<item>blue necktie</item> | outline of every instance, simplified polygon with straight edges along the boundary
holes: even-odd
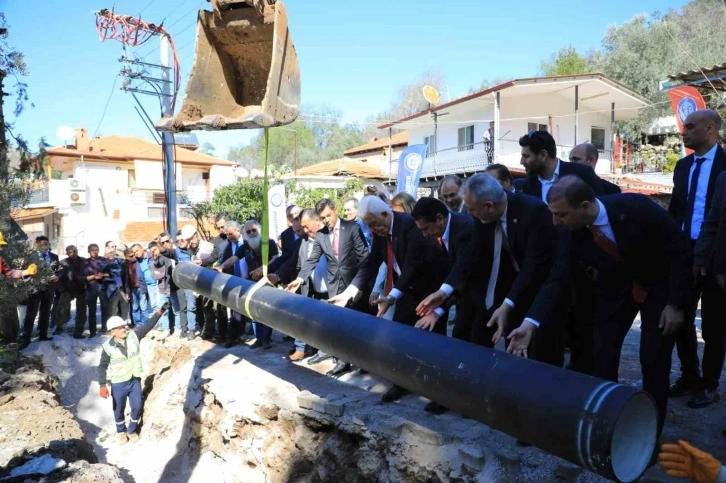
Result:
[[[685,216],[684,231],[691,240],[691,236],[692,230],[691,231],[695,200],[697,195],[698,182],[700,174],[701,167],[706,158],[703,157],[694,159],[696,164],[690,183],[687,200],[687,206]]]

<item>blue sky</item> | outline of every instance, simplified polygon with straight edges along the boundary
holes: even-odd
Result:
[[[345,121],[361,121],[383,109],[393,100],[397,88],[428,68],[445,72],[451,97],[456,98],[485,79],[536,76],[540,62],[568,42],[582,52],[599,45],[608,25],[623,23],[639,13],[680,7],[685,1],[661,0],[611,0],[584,8],[585,2],[572,0],[497,2],[480,0],[473,2],[443,2],[439,0],[372,0],[367,1],[287,0],[291,32],[300,60],[303,104],[330,105],[343,111]],[[33,143],[43,135],[53,145],[60,144],[55,135],[58,126],[86,127],[92,135],[99,123],[120,67],[121,44],[115,41],[100,42],[95,29],[93,11],[114,6],[118,13],[132,14],[157,23],[163,19],[178,48],[184,82],[193,61],[196,10],[210,5],[202,0],[80,0],[57,2],[42,0],[0,0],[0,8],[6,15],[10,28],[10,44],[25,53],[29,67],[28,92],[35,107],[27,109],[16,121],[16,129]],[[132,96],[119,90],[122,81],[119,77],[98,134],[133,135],[148,139],[152,138],[134,111]],[[221,133],[198,133],[200,140],[215,144],[218,155],[225,156],[229,147],[248,141],[255,131],[233,131]],[[141,54],[151,52],[146,59],[158,63],[158,41],[154,40],[136,50]],[[155,119],[158,108],[152,98],[142,98],[150,114]],[[7,98],[6,112],[11,110],[13,98]]]

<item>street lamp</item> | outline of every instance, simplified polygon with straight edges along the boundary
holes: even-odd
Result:
[[[298,156],[298,139],[297,134],[298,134],[297,130],[289,128],[280,127],[276,128],[279,129],[293,132],[294,134],[294,175],[297,176]]]

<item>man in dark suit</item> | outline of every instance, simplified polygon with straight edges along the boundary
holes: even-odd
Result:
[[[589,143],[583,143],[576,146],[570,151],[569,162],[590,166],[594,172],[595,171],[599,156],[598,149],[593,145]],[[604,179],[600,179],[603,195],[616,194],[622,193],[619,186]]]
[[[691,291],[691,304],[687,307],[685,323],[677,335],[676,346],[681,365],[682,376],[671,386],[671,396],[679,396],[695,392],[695,397],[687,403],[692,408],[708,407],[719,399],[718,383],[724,363],[725,345],[724,339],[726,328],[721,320],[726,309],[726,300],[712,273],[705,271],[696,275],[696,282]],[[726,155],[719,145],[719,133],[722,123],[718,113],[712,109],[693,112],[684,122],[682,136],[684,145],[695,152],[677,162],[673,175],[674,185],[668,211],[694,247],[704,220],[710,209],[717,178],[726,167]],[[703,378],[699,377],[698,342],[695,327],[695,319],[699,298],[701,302],[702,335],[705,343],[702,366]]]
[[[26,315],[24,321],[24,331],[22,343],[26,347],[30,342],[33,328],[36,317],[39,315],[38,322],[38,329],[39,341],[43,341],[52,340],[52,336],[48,337],[48,330],[54,296],[56,289],[56,284],[59,280],[57,276],[54,276],[47,287],[32,294],[29,298],[27,305]],[[60,270],[58,256],[50,251],[50,243],[48,237],[44,236],[38,236],[35,240],[35,247],[38,253],[39,263],[44,263]]]
[[[454,292],[470,292],[473,312],[467,315],[471,329],[469,341],[492,348],[510,328],[520,325],[540,286],[546,280],[551,268],[555,237],[555,231],[546,205],[534,197],[513,194],[504,190],[496,180],[483,172],[471,177],[464,186],[464,198],[469,211],[480,222],[475,224],[472,237],[439,290],[426,299],[419,307],[419,313],[424,313],[441,304]],[[537,359],[557,365],[562,365],[562,351],[557,336],[537,344]],[[547,335],[558,335],[562,330],[550,330]]]
[[[357,222],[342,220],[338,217],[334,202],[328,199],[323,199],[316,204],[315,212],[325,225],[324,229],[317,233],[311,253],[302,266],[297,278],[287,286],[286,290],[294,293],[313,273],[322,256],[327,260],[327,285],[329,297],[333,297],[342,293],[348,288],[368,255],[368,251],[363,234]],[[328,374],[335,377],[350,370],[350,364],[344,361],[338,361],[335,367]],[[319,222],[310,218],[312,214],[306,210],[301,217],[301,223],[306,231],[311,224]],[[308,360],[308,364],[315,364],[332,356],[319,351],[316,356]],[[362,293],[352,300],[355,302],[362,299]]]
[[[442,270],[441,279],[445,278],[461,257],[470,242],[474,229],[474,218],[460,213],[449,211],[447,206],[439,200],[431,197],[425,197],[418,200],[412,212],[411,216],[425,237],[436,241],[442,246],[443,256],[434,268]],[[451,305],[456,305],[453,336],[463,340],[469,340],[470,327],[461,329],[469,323],[468,314],[472,313],[472,301],[469,293],[457,294]],[[436,307],[428,314],[422,316],[416,323],[414,327],[432,331],[436,328],[441,329],[440,319],[447,320],[444,308]],[[423,409],[429,413],[438,414],[446,412],[447,408],[431,400]],[[468,263],[475,263],[475,260],[468,259]]]
[[[353,298],[360,295],[364,290],[376,277],[382,264],[386,262],[387,272],[382,296],[373,302],[378,304],[378,317],[382,317],[395,301],[393,320],[413,327],[419,319],[416,310],[417,304],[441,283],[435,268],[443,253],[440,245],[435,241],[425,238],[409,214],[393,212],[390,206],[377,197],[367,196],[362,199],[359,206],[359,215],[369,228],[373,236],[371,252],[364,260],[354,279],[345,291],[328,300],[343,307]],[[408,393],[402,388],[395,385],[382,396],[382,402],[391,402]],[[445,319],[441,318],[433,331],[445,335],[446,331]]]
[[[544,328],[555,322],[554,315],[570,280],[571,270],[576,266],[583,267],[592,279],[595,294],[594,327],[594,376],[617,383],[622,344],[636,316],[641,315],[641,335],[640,354],[643,376],[643,388],[652,395],[659,409],[659,431],[665,421],[674,335],[683,322],[683,312],[689,301],[688,290],[692,283],[692,253],[688,242],[666,211],[643,195],[631,194],[610,195],[597,199],[592,189],[580,178],[568,176],[558,181],[548,193],[549,208],[554,221],[560,228],[556,260],[548,281],[541,287],[524,323],[510,334],[508,352],[527,356],[527,347],[536,327]]]
[[[296,242],[297,249],[285,263],[279,265],[267,276],[271,283],[276,284],[280,283],[288,284],[297,278],[303,264],[309,257],[313,248],[316,234],[324,227],[315,210],[309,210],[306,216],[315,223],[309,223],[303,234]],[[326,278],[327,280],[327,260],[322,256],[312,274],[299,288],[300,295],[319,300],[327,300],[328,296]],[[315,349],[306,345],[304,341],[297,339],[294,344],[295,351],[288,357],[293,362],[301,360],[314,354]],[[294,221],[293,227],[300,225],[300,215]]]
[[[238,256],[238,260],[243,260],[246,254],[246,246],[242,239],[242,226],[236,221],[230,220],[225,224],[226,242],[220,256],[219,262],[221,267],[226,261],[234,256]],[[244,331],[244,324],[242,314],[231,310],[231,316],[227,324],[226,318],[218,317],[217,321],[218,335],[221,340],[226,340],[225,347],[230,348],[235,346]],[[230,275],[242,277],[241,262],[238,262],[219,270]]]
[[[707,216],[702,224],[698,240],[694,249],[694,274],[704,276],[710,273],[714,275],[717,284],[722,290],[726,290],[726,172],[721,172],[718,177],[714,189],[714,193]]]
[[[278,245],[281,252],[280,259],[283,259],[279,263],[283,263],[292,256],[295,243],[298,238],[297,234],[293,231],[293,220],[300,215],[301,209],[297,206],[293,204],[288,206],[286,209],[286,216],[288,223],[288,227],[278,236]]]
[[[487,166],[484,171],[486,173],[493,177],[504,189],[506,191],[514,193],[515,191],[513,184],[513,178],[508,168],[504,164],[495,163]]]
[[[457,212],[467,214],[466,207],[463,201],[460,191],[463,181],[458,175],[446,175],[441,181],[439,187],[439,194],[445,203],[452,212]]]
[[[555,141],[551,134],[546,131],[532,131],[518,139],[521,147],[521,159],[520,163],[524,166],[528,176],[523,188],[523,193],[540,198],[546,203],[548,191],[559,178],[570,175],[578,176],[592,188],[596,195],[603,195],[601,180],[589,166],[562,161],[557,156],[557,149]]]

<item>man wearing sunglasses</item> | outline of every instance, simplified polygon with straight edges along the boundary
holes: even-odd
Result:
[[[146,323],[140,325],[132,331],[121,317],[113,316],[107,322],[111,337],[104,343],[99,366],[99,396],[105,399],[111,395],[113,399],[113,407],[119,444],[124,444],[129,441],[136,442],[140,439],[137,433],[138,425],[142,412],[142,399],[141,378],[143,370],[140,352],[140,342],[156,324],[169,306],[168,301],[159,308]],[[130,406],[130,422],[127,429],[125,421],[125,411],[127,398]],[[111,386],[111,392],[107,386],[108,382]]]

